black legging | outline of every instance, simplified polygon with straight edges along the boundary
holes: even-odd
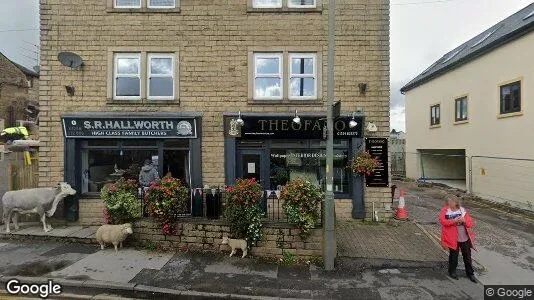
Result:
[[[456,250],[449,248],[449,274],[455,273],[458,263],[458,255],[461,250],[466,272],[468,276],[474,275],[474,272],[472,264],[471,251],[471,243],[469,239],[468,241],[464,242],[458,242],[458,246]]]

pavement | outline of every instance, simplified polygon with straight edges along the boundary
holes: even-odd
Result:
[[[482,201],[470,198],[461,191],[441,186],[421,185],[411,182],[394,182],[398,187],[406,190],[405,201],[410,218],[438,240],[440,235],[440,226],[438,222],[438,215],[447,195],[452,194],[458,195],[464,198],[462,205],[467,208],[475,221],[476,244],[478,251],[472,251],[473,258],[478,265],[478,279],[485,284],[534,284],[534,221],[528,216],[511,212],[504,208]]]
[[[48,278],[63,286],[63,299],[116,299],[120,297],[146,299],[279,299],[287,298],[314,299],[482,299],[482,286],[474,284],[464,278],[458,281],[449,279],[442,270],[430,268],[367,268],[327,272],[311,264],[293,265],[283,265],[251,258],[244,259],[218,254],[206,254],[174,252],[154,252],[129,248],[121,249],[117,255],[112,249],[99,250],[97,245],[90,244],[37,241],[8,241],[0,244],[0,282],[4,283],[15,277],[24,283],[47,282]]]

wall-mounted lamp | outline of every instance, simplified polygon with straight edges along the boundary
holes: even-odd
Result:
[[[75,87],[72,85],[68,85],[66,86],[65,87],[66,91],[69,97],[70,96],[74,96],[75,92]]]
[[[244,121],[241,117],[241,113],[239,110],[238,115],[238,119],[236,121],[239,126],[243,126],[244,125]]]
[[[295,112],[295,117],[293,118],[293,122],[297,124],[300,124],[301,120],[299,116],[298,117],[298,113],[296,109]]]
[[[355,119],[355,112],[352,113],[352,118],[349,123],[349,127],[351,128],[355,128],[358,124]]]
[[[367,91],[367,83],[359,83],[358,85],[360,93],[363,94],[365,94]]]

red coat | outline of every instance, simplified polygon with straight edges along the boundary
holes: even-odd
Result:
[[[458,247],[458,236],[457,225],[455,220],[450,220],[446,219],[446,214],[448,207],[446,206],[442,208],[439,218],[440,224],[442,225],[441,236],[441,243],[443,247],[450,248],[456,250]],[[471,242],[471,247],[476,250],[474,240],[474,234],[472,230],[474,226],[474,222],[468,213],[466,212],[464,216],[464,224],[467,233]]]

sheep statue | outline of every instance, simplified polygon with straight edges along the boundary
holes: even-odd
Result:
[[[118,248],[119,244],[122,249],[122,243],[128,235],[133,233],[132,226],[129,222],[125,224],[117,225],[101,225],[96,232],[95,237],[97,241],[100,245],[102,250],[105,248],[105,244],[108,243],[113,244],[116,252],[118,252]]]
[[[52,228],[51,226],[46,224],[46,217],[50,217],[55,213],[58,203],[67,196],[76,194],[76,191],[66,182],[59,182],[56,187],[48,188],[42,188],[26,189],[14,191],[9,191],[4,194],[2,198],[3,216],[4,223],[6,224],[6,232],[10,233],[10,222],[13,215],[13,218],[15,229],[18,229],[18,214],[36,213],[39,214],[43,227],[44,232],[49,232]]]

